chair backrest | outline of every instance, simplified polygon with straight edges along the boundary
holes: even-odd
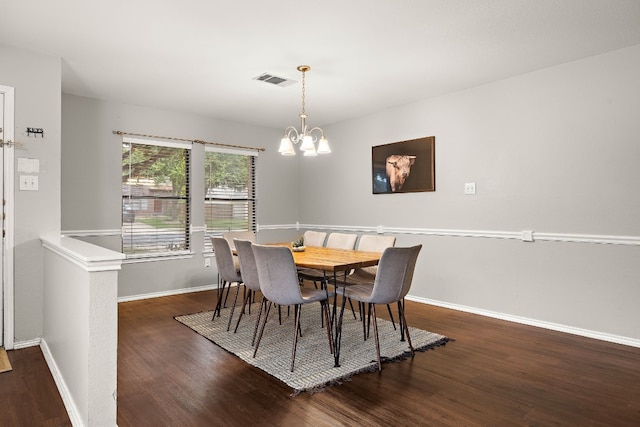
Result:
[[[228,282],[242,282],[241,276],[234,265],[233,256],[230,246],[227,240],[221,237],[211,237],[211,241],[213,246],[218,272],[222,279]]]
[[[396,238],[397,237],[389,235],[370,235],[366,234],[361,236],[358,242],[358,250],[376,252],[383,252],[386,248],[395,246]],[[374,266],[358,269],[363,273],[373,276],[375,276],[377,272],[377,266]]]
[[[300,304],[304,302],[301,294],[297,271],[292,253],[288,247],[278,246],[252,245],[256,263],[261,291],[266,299],[274,303],[281,305],[291,305]]]
[[[311,230],[306,230],[303,235],[304,243],[305,246],[315,246],[320,247],[324,246],[325,237],[327,233],[325,232],[319,232]]]
[[[339,249],[354,249],[357,238],[357,234],[337,233],[330,233],[327,239],[326,247],[330,248]]]
[[[388,304],[403,299],[410,289],[413,276],[418,255],[422,247],[422,244],[411,247],[390,247],[384,250],[379,263],[378,270],[371,295],[368,302],[376,304]]]
[[[240,264],[241,274],[244,285],[248,288],[254,291],[260,291],[260,287],[257,269],[251,241],[247,240],[234,239],[234,243]]]
[[[251,242],[256,243],[256,234],[252,231],[232,231],[228,232],[222,233],[222,237],[226,239],[231,249],[234,250],[236,249],[233,240],[236,239],[243,240],[247,240]]]

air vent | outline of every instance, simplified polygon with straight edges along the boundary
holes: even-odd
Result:
[[[256,80],[261,81],[282,87],[289,86],[297,82],[295,80],[287,79],[280,77],[268,73],[264,73],[252,79]]]

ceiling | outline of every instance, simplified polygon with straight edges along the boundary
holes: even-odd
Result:
[[[640,0],[325,0],[321,1],[195,0],[0,0],[0,43],[62,58],[62,88],[65,93],[180,111],[276,128],[298,123],[301,106],[301,84],[280,87],[252,79],[263,73],[301,81],[297,66],[305,63],[313,67],[307,75],[306,104],[309,125],[322,126],[397,106],[640,43]]]

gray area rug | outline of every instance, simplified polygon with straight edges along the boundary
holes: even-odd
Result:
[[[313,304],[303,307],[301,321],[302,336],[298,340],[294,372],[290,372],[291,352],[293,337],[293,309],[287,317],[287,307],[282,307],[282,326],[278,321],[277,307],[272,309],[255,359],[251,342],[259,304],[253,303],[250,314],[244,314],[237,332],[233,332],[239,311],[239,306],[235,311],[230,332],[226,331],[230,308],[222,309],[221,316],[212,321],[212,311],[176,316],[175,319],[209,340],[244,360],[284,382],[295,390],[293,396],[303,391],[312,392],[322,391],[326,386],[339,384],[358,373],[377,370],[375,343],[372,324],[370,339],[363,341],[362,322],[354,319],[350,310],[345,309],[341,346],[340,367],[334,367],[334,359],[329,349],[326,331],[321,327],[320,304]],[[378,319],[381,354],[383,361],[397,361],[410,357],[408,342],[400,342],[400,330],[394,330],[392,323],[383,319]],[[412,343],[416,351],[425,351],[445,344],[450,339],[445,336],[419,329],[410,327]]]

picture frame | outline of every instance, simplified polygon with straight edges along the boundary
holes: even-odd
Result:
[[[428,192],[435,191],[435,136],[420,138],[381,145],[372,147],[372,194],[408,193],[413,192]]]

